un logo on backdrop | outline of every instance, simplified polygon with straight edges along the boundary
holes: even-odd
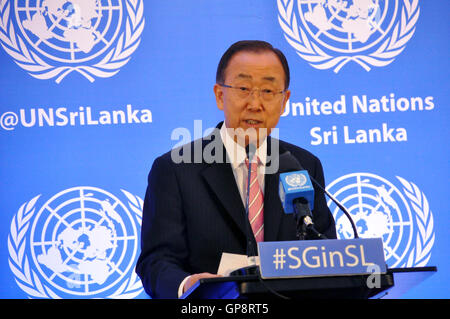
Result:
[[[123,194],[128,201],[127,205],[111,193],[95,187],[75,187],[59,192],[39,207],[35,206],[41,194],[21,206],[11,223],[10,233],[8,238],[9,264],[17,283],[30,297],[48,298],[134,298],[144,290],[134,271],[134,267],[137,255],[143,200],[122,189]]]
[[[372,66],[380,67],[388,65],[404,50],[406,43],[410,40],[414,33],[420,10],[417,0],[277,0],[279,13],[278,19],[287,41],[296,51],[298,55],[308,62],[312,66],[318,69],[328,69],[333,68],[336,73],[350,61],[356,62],[368,72]]]
[[[391,268],[398,267],[404,267],[425,266],[430,258],[435,236],[433,228],[433,216],[426,197],[415,184],[398,177],[402,191],[389,181],[379,176],[368,173],[353,173],[341,177],[330,183],[327,189],[337,200],[347,208],[355,223],[360,237],[365,238],[383,238],[386,262]],[[336,205],[329,200],[328,204],[335,219],[338,238],[343,239],[353,238],[353,233],[350,223]]]
[[[98,77],[106,78],[115,75],[130,59],[133,52],[137,49],[144,26],[143,7],[143,0],[113,0],[109,1],[85,0],[62,1],[56,0],[27,1],[14,0],[16,1],[0,1],[0,42],[2,46],[18,65],[27,71],[34,77],[40,79],[54,79],[58,84],[70,73],[76,71],[92,82]]]

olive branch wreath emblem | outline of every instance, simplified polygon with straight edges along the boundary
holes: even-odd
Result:
[[[114,76],[131,58],[132,53],[136,50],[140,43],[140,37],[143,31],[145,22],[143,0],[125,0],[128,17],[126,21],[125,29],[120,36],[115,46],[108,51],[100,62],[92,65],[62,66],[55,66],[48,63],[42,59],[32,50],[28,49],[22,37],[16,33],[11,17],[11,1],[7,0],[0,0],[0,43],[4,50],[13,58],[15,63],[27,71],[33,77],[44,80],[55,78],[55,82],[59,84],[69,73],[76,71],[82,75],[91,82],[95,81],[94,76],[102,78],[106,78]]]
[[[434,221],[431,209],[430,209],[428,201],[424,193],[420,191],[417,185],[402,178],[397,175],[397,178],[401,183],[403,187],[403,191],[410,200],[410,204],[415,213],[416,223],[418,230],[413,247],[409,253],[407,260],[401,267],[418,267],[425,266],[428,262],[431,256],[431,250],[434,244],[435,236],[433,229],[434,225]]]
[[[403,193],[409,200],[409,206],[415,214],[411,214],[411,227],[413,228],[418,227],[414,237],[409,241],[408,246],[409,246],[405,251],[400,263],[396,263],[393,267],[422,267],[426,265],[431,258],[431,254],[435,239],[433,214],[430,208],[429,203],[424,193],[412,182],[408,181],[402,177],[396,176],[403,188]],[[361,173],[361,172],[343,176],[330,183],[327,187],[328,192],[332,186],[333,187],[336,181],[344,180],[351,176],[362,174],[379,178],[379,176],[369,173]],[[331,205],[331,200],[329,200],[328,205]]]
[[[42,282],[37,274],[32,268],[26,253],[28,229],[31,221],[35,213],[35,206],[37,201],[41,195],[37,195],[29,201],[24,203],[13,218],[10,227],[10,233],[8,237],[9,266],[15,277],[15,281],[20,288],[32,298],[43,298],[62,299],[59,295],[52,290],[49,286]],[[124,281],[120,287],[113,293],[105,297],[108,299],[132,299],[139,295],[143,290],[141,282],[134,270],[128,279]],[[127,197],[129,207],[134,214],[137,221],[141,226],[142,218],[143,200],[139,197],[132,194],[122,189],[123,194]]]
[[[394,61],[395,57],[401,53],[415,32],[415,26],[419,17],[420,9],[418,4],[418,0],[403,0],[404,5],[401,14],[401,18],[394,26],[391,36],[387,37],[379,47],[373,52],[368,55],[345,55],[333,56],[326,53],[316,44],[308,38],[305,31],[299,24],[293,9],[295,0],[277,0],[277,4],[279,13],[278,18],[279,23],[284,33],[285,38],[290,45],[296,50],[297,54],[315,68],[323,70],[333,68],[335,73],[338,73],[344,65],[351,61],[356,62],[367,71],[371,71],[371,66],[381,67],[386,66]]]

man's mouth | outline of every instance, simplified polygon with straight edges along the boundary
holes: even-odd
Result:
[[[247,119],[249,120],[245,120],[243,121],[249,125],[258,125],[262,123],[262,121],[251,119]]]

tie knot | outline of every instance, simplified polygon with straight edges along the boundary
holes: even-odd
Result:
[[[251,172],[255,172],[256,171],[258,166],[260,162],[259,158],[255,155],[252,160],[251,165],[252,163],[251,168]],[[249,161],[247,157],[245,160],[245,163],[248,170],[249,167]]]

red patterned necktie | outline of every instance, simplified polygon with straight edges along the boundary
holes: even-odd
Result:
[[[248,216],[253,232],[255,236],[256,242],[260,242],[264,241],[264,200],[262,192],[260,186],[258,182],[257,173],[258,163],[259,159],[255,156],[257,162],[252,162],[251,169],[250,179],[249,202]],[[249,164],[248,159],[245,159],[245,163],[248,171]],[[246,181],[246,190],[247,188],[247,184],[248,178]]]

